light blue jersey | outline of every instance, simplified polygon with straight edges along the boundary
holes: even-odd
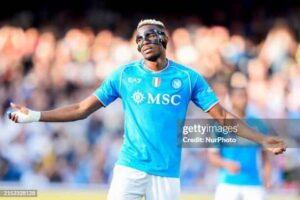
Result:
[[[104,106],[107,106],[117,98],[121,97],[125,114],[124,131],[124,140],[117,164],[126,166],[143,171],[149,174],[168,177],[179,177],[181,156],[181,149],[177,146],[178,126],[177,127],[178,120],[185,118],[188,105],[191,100],[204,111],[207,111],[219,101],[203,77],[194,71],[186,67],[169,60],[167,67],[158,72],[154,72],[143,66],[143,59],[121,67],[105,80],[100,87],[96,90],[94,94]]]
[[[220,148],[220,154],[222,158],[227,160],[234,161],[240,164],[240,172],[237,174],[232,174],[227,170],[222,168],[220,174],[220,182],[223,183],[238,185],[251,185],[255,186],[262,185],[261,175],[260,175],[261,153],[262,149],[260,145],[251,141],[241,138],[239,138],[240,143],[242,143],[241,146],[234,147]],[[255,129],[260,132],[267,134],[269,130],[265,124],[260,119],[253,117],[249,117],[245,121],[250,127]]]

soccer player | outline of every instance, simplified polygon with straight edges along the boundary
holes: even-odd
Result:
[[[208,152],[208,157],[211,163],[220,168],[220,172],[219,183],[216,190],[215,200],[223,200],[225,195],[226,200],[265,200],[265,188],[271,188],[271,165],[268,153],[257,144],[246,140],[244,141],[240,141],[240,146],[235,146],[225,147],[220,144],[219,148],[211,149]],[[230,88],[230,97],[232,105],[232,112],[236,114],[239,118],[244,118],[247,124],[254,127],[264,134],[268,134],[269,130],[263,121],[252,115],[246,110],[248,99],[245,88]]]
[[[156,20],[143,20],[138,24],[136,37],[137,49],[142,55],[143,59],[121,66],[105,80],[94,93],[82,101],[78,103],[48,111],[34,111],[16,104],[11,105],[17,110],[10,115],[10,119],[18,123],[35,122],[63,122],[79,120],[85,118],[95,111],[108,105],[118,98],[122,99],[125,115],[125,125],[124,141],[116,164],[114,169],[114,173],[108,196],[108,200],[138,200],[144,197],[148,200],[178,200],[180,193],[180,183],[179,178],[181,155],[181,149],[177,145],[178,120],[185,118],[186,113],[189,102],[193,101],[199,108],[208,113],[222,125],[230,118],[234,118],[239,125],[241,136],[262,144],[276,154],[282,153],[285,149],[285,144],[281,139],[273,137],[266,137],[249,128],[242,122],[219,105],[218,99],[203,77],[194,71],[171,60],[166,58],[166,50],[168,38],[164,24]]]

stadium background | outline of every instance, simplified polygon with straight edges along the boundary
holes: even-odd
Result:
[[[1,8],[0,17],[0,112],[2,117],[0,121],[0,172],[1,188],[12,188],[17,187],[38,188],[39,194],[38,199],[103,199],[111,176],[111,172],[122,141],[122,130],[123,116],[120,101],[94,114],[84,121],[68,123],[39,123],[24,125],[15,125],[4,117],[11,101],[16,102],[36,110],[44,110],[78,101],[90,94],[99,86],[104,78],[121,64],[140,58],[134,42],[134,29],[141,18],[155,18],[163,21],[168,28],[171,38],[168,48],[168,57],[189,66],[205,76],[215,90],[224,106],[230,107],[228,96],[228,85],[232,84],[236,86],[246,84],[250,99],[248,110],[263,118],[300,118],[300,7],[296,1],[261,1],[255,0],[194,2],[190,0],[177,3],[170,1],[125,1],[119,2],[115,0],[57,1],[24,1],[20,2],[11,0]],[[184,149],[181,176],[184,199],[211,199],[217,180],[218,171],[207,162],[205,149]],[[272,199],[295,199],[299,180],[293,171],[300,167],[299,148],[290,148],[285,155],[272,156],[274,187],[268,192]],[[192,118],[208,117],[203,113],[195,110],[192,104],[188,116]]]

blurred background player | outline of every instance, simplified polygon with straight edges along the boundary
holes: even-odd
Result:
[[[215,200],[222,200],[225,196],[227,200],[265,200],[265,188],[269,190],[272,184],[271,179],[271,165],[268,153],[264,150],[260,146],[249,141],[242,141],[239,137],[240,146],[230,146],[225,147],[220,144],[219,148],[208,149],[208,158],[213,165],[220,168],[220,172],[218,181],[219,183],[216,190],[215,196]],[[248,101],[247,91],[246,91],[245,87],[231,87],[229,91],[232,109],[232,112],[241,118],[245,119],[246,123],[251,126],[266,134],[268,133],[268,129],[266,125],[264,125],[262,121],[249,113],[247,109]]]

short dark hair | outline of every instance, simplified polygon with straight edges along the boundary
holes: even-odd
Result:
[[[137,28],[138,29],[143,26],[148,25],[154,25],[159,27],[163,29],[165,29],[165,24],[164,26],[163,22],[153,19],[144,19],[142,20],[138,23]]]

